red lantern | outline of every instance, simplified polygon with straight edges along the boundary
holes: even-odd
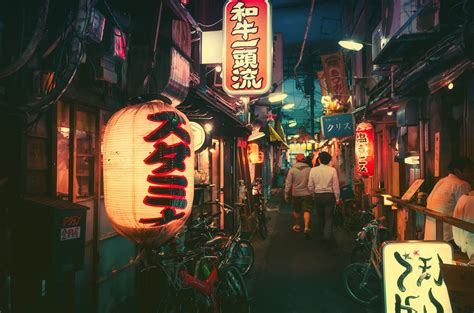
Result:
[[[104,188],[106,212],[114,228],[125,237],[141,245],[160,244],[176,234],[185,223],[191,212],[194,187],[194,156],[191,125],[185,115],[163,101],[157,99],[124,108],[113,115],[106,126],[103,148],[104,172]]]
[[[355,136],[355,145],[356,167],[356,171],[360,176],[366,177],[373,176],[374,168],[374,133],[373,126],[369,123],[359,123],[356,129]]]

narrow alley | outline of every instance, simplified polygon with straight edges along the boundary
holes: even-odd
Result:
[[[337,247],[333,248],[326,248],[314,235],[307,241],[302,232],[296,233],[291,230],[293,219],[291,205],[284,203],[281,194],[275,194],[269,206],[269,214],[270,236],[265,241],[257,240],[254,244],[256,251],[256,262],[253,272],[249,274],[249,289],[251,300],[251,312],[258,313],[358,313],[379,312],[359,305],[351,300],[347,295],[344,289],[342,276],[343,270],[350,262],[350,251],[354,244],[354,240],[343,230],[338,228],[335,232]],[[315,215],[313,211],[312,218],[312,226],[315,227]]]

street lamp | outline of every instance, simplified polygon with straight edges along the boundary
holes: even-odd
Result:
[[[339,45],[344,48],[353,51],[359,51],[364,47],[364,43],[366,45],[372,45],[368,43],[367,43],[352,39],[343,39],[338,42]]]
[[[278,102],[282,101],[287,98],[288,95],[285,93],[284,93],[278,92],[280,93],[271,93],[268,97],[268,101],[272,103],[277,102]]]
[[[293,103],[289,103],[284,105],[283,104],[282,109],[287,110],[293,109],[295,106],[295,104]]]

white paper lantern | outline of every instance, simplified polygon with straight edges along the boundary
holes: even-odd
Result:
[[[161,100],[153,100],[124,108],[113,115],[106,126],[103,148],[104,178],[104,188],[106,212],[114,228],[125,237],[141,245],[160,244],[176,234],[185,223],[191,212],[194,192],[194,156],[191,127],[185,115]]]

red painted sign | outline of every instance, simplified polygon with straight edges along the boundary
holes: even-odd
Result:
[[[349,97],[348,83],[347,82],[343,56],[341,52],[331,54],[327,55],[322,55],[321,57],[323,65],[326,83],[330,96],[337,99],[344,105],[346,104]]]
[[[229,0],[224,7],[224,23],[223,27],[224,37],[223,66],[223,90],[230,95],[256,95],[265,93],[271,88],[272,58],[272,44],[271,9],[268,0]]]
[[[360,176],[366,177],[373,176],[374,168],[374,131],[373,126],[369,123],[359,123],[356,129],[355,136],[355,145],[356,167],[356,171]]]

